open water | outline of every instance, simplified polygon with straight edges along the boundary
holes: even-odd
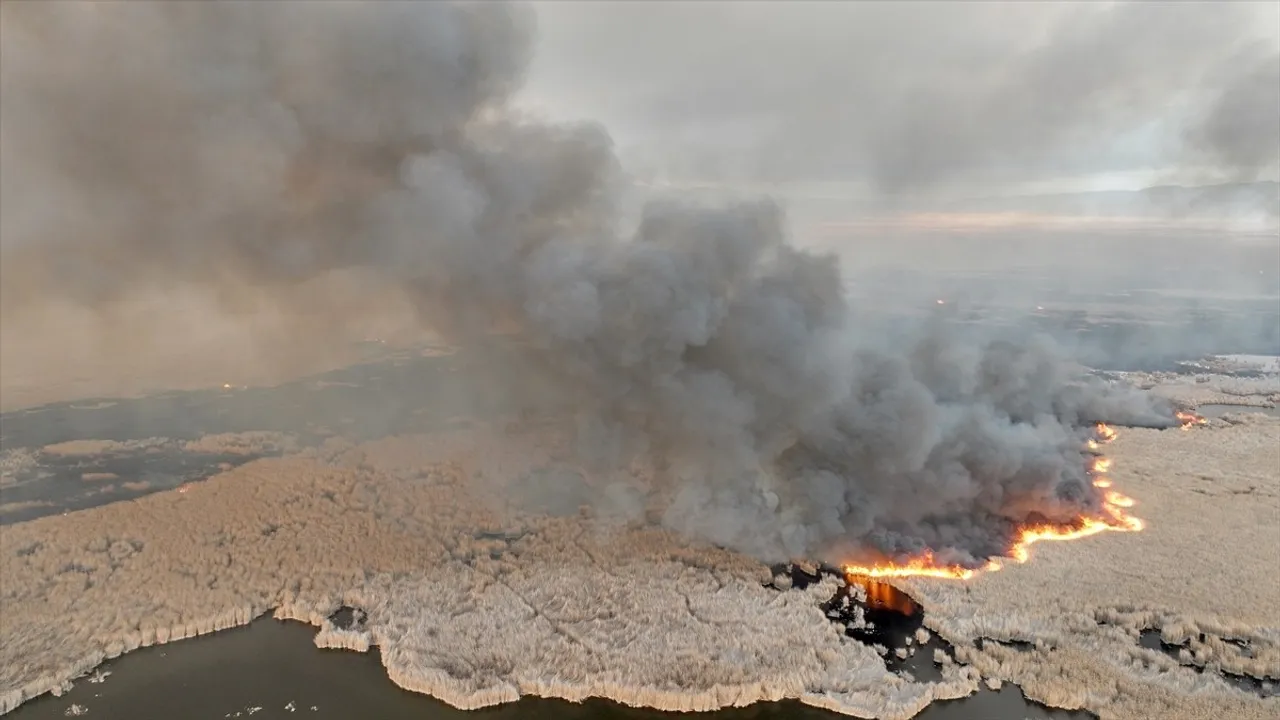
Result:
[[[314,648],[312,627],[265,618],[244,627],[126,654],[101,669],[109,674],[80,680],[66,696],[37,698],[11,713],[14,720],[84,716],[112,720],[190,720],[253,717],[257,720],[306,717],[359,720],[485,720],[528,719],[655,720],[680,716],[595,700],[580,704],[531,698],[513,704],[462,713],[432,698],[400,690],[386,676],[376,649],[366,654]],[[155,437],[185,440],[212,433],[270,430],[294,434],[306,445],[335,434],[361,439],[446,428],[461,415],[482,416],[510,410],[518,400],[509,388],[465,386],[460,368],[502,357],[489,347],[482,353],[443,355],[408,353],[271,388],[233,389],[169,393],[138,399],[103,399],[54,404],[0,415],[0,449],[31,448],[77,439],[138,440]],[[39,461],[11,473],[0,490],[0,525],[82,509],[198,481],[255,456],[197,455],[182,452],[177,442],[144,451],[66,458],[39,457]],[[1007,685],[997,692],[984,689],[973,697],[931,705],[918,717],[922,720],[1025,720],[1029,718],[1084,720],[1088,713],[1051,710],[1027,701],[1016,687]],[[834,720],[840,716],[791,701],[689,715],[710,720]],[[877,629],[859,640],[900,648],[922,620],[919,612],[881,607],[872,613]],[[904,661],[889,659],[890,667],[929,681],[938,675],[931,660],[934,643]],[[114,474],[123,482],[85,482],[85,475]]]

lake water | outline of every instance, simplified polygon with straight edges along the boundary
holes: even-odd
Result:
[[[101,683],[82,678],[66,696],[37,698],[11,713],[15,720],[74,716],[82,708],[86,717],[126,720],[194,720],[253,716],[257,720],[301,717],[364,720],[467,720],[528,719],[657,720],[683,716],[714,720],[834,720],[842,716],[790,702],[764,703],[745,708],[686,715],[635,709],[600,700],[580,704],[533,698],[494,708],[463,713],[433,699],[399,689],[387,678],[376,650],[366,654],[314,648],[312,627],[262,618],[245,627],[130,653],[107,664],[110,674]],[[184,441],[210,433],[271,430],[295,434],[304,445],[336,432],[356,440],[445,428],[461,414],[483,417],[508,410],[538,388],[464,387],[459,367],[495,361],[494,347],[482,352],[433,357],[407,355],[270,388],[178,392],[137,399],[62,403],[0,415],[0,449],[29,448],[78,439],[138,440],[158,436]],[[198,481],[217,472],[217,464],[248,461],[252,457],[189,457],[174,443],[145,452],[57,459],[45,456],[0,490],[0,501],[25,508],[0,515],[0,523],[18,522],[42,515],[86,508]],[[917,717],[927,720],[1024,720],[1028,718],[1083,720],[1092,714],[1048,709],[1027,701],[1016,687],[1006,685],[998,692],[984,689],[973,697],[932,705]],[[899,648],[920,623],[919,615],[899,617],[881,612],[875,637],[857,639]],[[904,661],[889,658],[889,667],[928,681],[938,677],[930,657],[937,641]],[[147,487],[133,490],[118,482],[111,493],[84,481],[85,473],[113,473],[123,480],[144,476]]]
[[[399,689],[387,678],[376,649],[368,653],[317,649],[311,642],[315,629],[300,623],[275,620],[267,617],[243,627],[165,645],[143,648],[111,661],[104,667],[111,672],[100,683],[84,679],[62,697],[43,696],[25,704],[9,715],[14,720],[42,720],[67,717],[75,705],[91,720],[216,720],[221,718],[359,720],[669,720],[676,717],[700,720],[836,720],[845,717],[794,702],[760,703],[749,707],[702,713],[663,713],[596,699],[581,703],[536,698],[474,711],[460,711],[429,697]],[[917,717],[921,720],[1023,720],[1027,718],[1082,720],[1093,715],[1046,709],[1027,702],[1016,688],[1006,685],[1000,692],[984,691],[973,697],[931,705]]]

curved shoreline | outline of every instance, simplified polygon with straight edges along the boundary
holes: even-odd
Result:
[[[65,689],[70,681],[123,652],[246,624],[268,610],[319,626],[318,642],[357,648],[379,644],[388,674],[398,685],[462,708],[487,706],[529,694],[573,700],[599,696],[629,705],[674,710],[703,710],[787,698],[863,717],[910,717],[934,699],[965,696],[977,690],[977,679],[959,671],[942,684],[917,684],[888,672],[874,650],[844,637],[818,607],[834,593],[834,585],[782,592],[765,587],[770,569],[747,558],[689,542],[667,531],[602,523],[576,516],[524,518],[521,536],[496,537],[491,528],[505,526],[487,510],[466,504],[457,467],[421,462],[417,455],[435,451],[419,437],[251,462],[178,493],[160,493],[65,516],[51,516],[5,528],[2,595],[8,612],[0,648],[0,708],[7,712],[31,697]],[[341,603],[368,611],[371,636],[325,632],[325,618]],[[424,651],[419,637],[455,634]],[[401,466],[415,468],[413,478],[397,477]]]
[[[789,700],[854,717],[905,720],[917,714],[933,701],[963,698],[978,690],[978,679],[975,673],[954,665],[950,680],[942,683],[910,683],[930,690],[893,704],[875,704],[875,693],[865,693],[863,705],[837,701],[829,695],[807,691],[797,679],[762,680],[735,686],[717,686],[684,692],[609,683],[575,684],[553,681],[524,681],[495,689],[467,692],[458,682],[439,669],[417,674],[391,660],[396,657],[393,643],[379,642],[373,633],[336,629],[328,615],[301,605],[285,604],[259,612],[237,609],[198,621],[154,632],[132,634],[109,643],[102,649],[58,672],[35,679],[23,687],[0,694],[0,715],[9,713],[29,701],[46,694],[61,696],[77,681],[110,660],[142,648],[167,644],[245,626],[269,614],[276,620],[301,622],[319,629],[313,640],[317,648],[367,652],[374,646],[380,647],[383,666],[389,679],[404,690],[430,696],[460,710],[473,710],[517,701],[528,696],[577,702],[597,698],[633,707],[670,712],[704,712],[759,703]]]
[[[284,458],[253,461],[188,489],[5,527],[0,598],[7,610],[0,635],[0,709],[6,712],[38,694],[59,691],[106,660],[131,650],[247,624],[267,612],[317,626],[316,645],[361,650],[377,644],[392,682],[460,708],[481,707],[532,695],[577,701],[591,696],[663,710],[706,710],[785,698],[857,717],[908,718],[935,700],[969,696],[980,684],[1017,683],[1034,702],[1119,717],[1155,717],[1171,708],[1194,714],[1225,706],[1238,718],[1275,717],[1280,698],[1263,698],[1229,687],[1213,672],[1197,673],[1164,654],[1137,646],[1137,631],[1154,624],[1174,643],[1186,639],[1200,666],[1268,677],[1280,671],[1280,631],[1267,625],[1265,600],[1278,586],[1255,566],[1273,560],[1263,526],[1223,521],[1280,508],[1280,483],[1266,465],[1280,421],[1259,419],[1189,432],[1127,431],[1113,445],[1117,480],[1131,489],[1152,526],[1142,533],[1094,538],[1042,548],[1033,562],[961,583],[912,579],[899,584],[926,607],[926,626],[955,646],[958,663],[945,663],[943,683],[914,683],[889,672],[873,649],[849,639],[820,610],[835,585],[782,592],[766,588],[771,572],[757,562],[655,529],[614,524],[584,516],[519,517],[467,500],[468,462],[439,437],[390,438],[359,446],[336,444]],[[1212,551],[1228,538],[1260,548],[1244,566],[1223,567]],[[327,616],[342,604],[368,613],[363,632],[333,628]],[[1222,597],[1214,584],[1184,582],[1210,574],[1219,582],[1239,586],[1234,596]],[[484,457],[500,466],[529,453],[517,446],[508,457]],[[1231,639],[1246,639],[1251,655],[1232,650]]]

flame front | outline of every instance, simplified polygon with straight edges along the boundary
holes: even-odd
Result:
[[[994,561],[989,561],[987,567],[977,569],[939,563],[932,552],[926,552],[901,564],[883,563],[868,565],[846,565],[842,568],[847,575],[876,579],[914,577],[929,577],[966,580],[971,578],[981,570],[999,570],[998,564]]]
[[[1079,539],[1108,531],[1133,532],[1141,531],[1144,527],[1142,520],[1127,513],[1126,509],[1136,504],[1135,500],[1116,491],[1108,490],[1104,493],[1100,517],[1083,517],[1071,524],[1038,524],[1020,528],[1006,556],[1017,564],[1026,563],[1030,557],[1030,546],[1040,541],[1063,541]],[[916,577],[929,577],[945,579],[968,580],[980,573],[998,571],[1004,566],[1000,559],[988,559],[984,566],[976,568],[940,563],[931,551],[901,563],[886,562],[870,565],[844,565],[845,575],[857,578],[878,579]],[[1090,469],[1094,486],[1101,489],[1111,488],[1112,482],[1105,474],[1111,470],[1112,460],[1100,456],[1093,459]],[[1117,433],[1112,427],[1099,422],[1095,428],[1096,437],[1087,441],[1087,448],[1092,451],[1115,439]],[[1179,421],[1186,422],[1179,413]]]
[[[1110,469],[1112,461],[1105,457],[1096,457],[1092,466],[1093,482],[1094,487],[1105,489],[1112,487],[1112,481],[1106,475]]]
[[[1106,503],[1117,508],[1127,508],[1131,507],[1136,503],[1133,499],[1114,491],[1111,491],[1106,494]]]
[[[1115,439],[1117,433],[1115,429],[1104,423],[1100,422],[1096,424],[1095,431],[1099,439],[1095,442],[1108,443]]]
[[[1206,418],[1190,412],[1179,411],[1175,413],[1175,418],[1179,421],[1181,430],[1186,431],[1190,430],[1193,426],[1202,426],[1207,424]]]

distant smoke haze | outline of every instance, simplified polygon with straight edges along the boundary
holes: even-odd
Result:
[[[1099,511],[1103,500],[1086,475],[1082,427],[1100,419],[1168,426],[1171,414],[1142,395],[1088,380],[1047,341],[988,341],[937,323],[891,328],[864,320],[876,307],[851,307],[837,257],[798,249],[789,241],[782,207],[769,199],[704,206],[673,199],[649,202],[622,223],[624,177],[609,134],[600,125],[539,123],[511,110],[535,46],[532,8],[498,3],[63,3],[4,3],[0,87],[3,92],[3,312],[7,318],[54,301],[87,306],[142,293],[205,289],[224,312],[306,317],[299,338],[344,332],[376,314],[378,308],[302,290],[334,274],[360,275],[368,289],[410,302],[419,325],[469,343],[499,325],[525,342],[530,361],[503,373],[546,381],[575,414],[579,462],[606,471],[643,464],[654,477],[618,492],[650,493],[655,520],[683,532],[771,560],[936,549],[959,562],[1003,549],[1013,526],[1034,517],[1063,521]],[[888,186],[907,186],[966,172],[998,139],[1013,141],[1007,161],[1081,130],[1083,121],[1059,127],[1055,113],[1100,96],[1126,117],[1143,109],[1125,100],[1135,88],[1110,82],[1118,70],[1180,60],[1186,39],[1231,22],[1229,12],[1188,17],[1179,5],[1157,19],[1144,7],[1118,10],[1096,38],[1098,10],[1073,19],[1068,43],[1034,53],[1035,61],[986,80],[1016,122],[1002,126],[995,105],[971,104],[972,117],[946,116],[913,94],[865,127],[887,132],[882,152],[863,158]],[[1110,45],[1158,20],[1163,40],[1118,51]],[[1020,93],[1027,85],[1058,88],[1062,101],[1042,106]],[[947,85],[923,66],[904,75],[920,88]],[[924,47],[954,31],[941,20],[911,43]],[[588,502],[608,501],[569,484],[546,488]],[[1081,76],[1060,74],[1073,57],[1089,60]],[[1160,95],[1165,78],[1137,96]]]
[[[1061,177],[1197,165],[1197,172],[1156,182],[1205,183],[1280,178],[1280,90],[1280,8],[1274,3],[981,3],[799,2],[603,3],[549,3],[539,6],[545,40],[521,99],[553,111],[562,106],[608,119],[630,155],[678,175],[785,181],[863,181],[887,194],[916,193],[1017,192],[1020,185]]]

